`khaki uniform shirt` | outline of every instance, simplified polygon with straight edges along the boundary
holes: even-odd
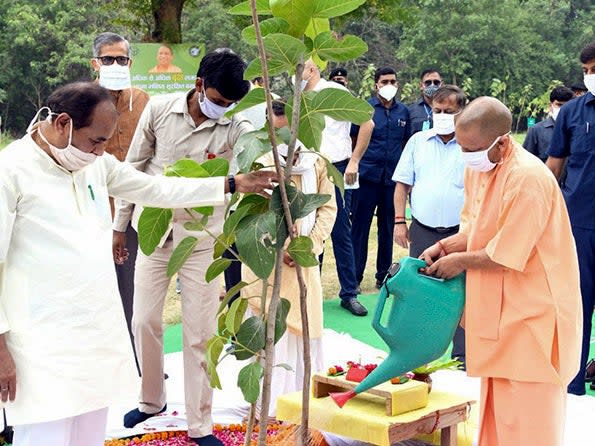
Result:
[[[230,171],[234,172],[235,166],[233,148],[241,135],[254,129],[246,119],[236,114],[231,120],[223,117],[218,120],[208,119],[197,126],[189,113],[187,100],[194,90],[190,92],[156,96],[150,99],[140,119],[126,159],[135,168],[151,175],[163,175],[164,168],[183,158],[189,158],[199,163],[207,160],[210,156],[222,157],[230,161]],[[128,223],[132,219],[133,226],[137,228],[138,219],[142,211],[142,207],[134,208],[134,204],[117,200],[114,230],[124,232]],[[173,240],[177,243],[187,236],[201,237],[201,232],[189,231],[184,228],[184,223],[193,220],[182,208],[174,210],[173,222],[161,241],[161,247],[173,228]],[[219,234],[222,228],[224,208],[220,206],[209,219],[207,229]],[[197,249],[205,249],[212,245],[212,240],[202,232],[203,241],[199,242]]]

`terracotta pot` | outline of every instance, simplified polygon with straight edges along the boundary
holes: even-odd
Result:
[[[419,373],[421,374],[414,374],[413,378],[411,379],[427,383],[428,385],[428,394],[431,390],[432,388],[432,379],[430,375],[431,374],[425,374]]]

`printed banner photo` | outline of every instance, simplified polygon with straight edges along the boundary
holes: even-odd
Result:
[[[197,70],[200,62],[205,53],[205,44],[180,44],[138,43],[132,45],[132,56],[131,75],[132,85],[143,90],[152,95],[187,91],[194,88]]]

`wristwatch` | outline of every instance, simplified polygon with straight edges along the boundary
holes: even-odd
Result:
[[[229,189],[229,193],[233,194],[236,190],[235,176],[233,175],[228,175],[227,179],[228,181]]]

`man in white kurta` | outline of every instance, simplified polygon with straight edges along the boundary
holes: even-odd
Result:
[[[106,89],[90,83],[72,84],[84,92],[93,89],[103,90],[107,96],[92,112],[89,126],[72,130],[73,120],[65,113],[51,113],[55,123],[44,122],[0,152],[0,400],[6,402],[8,422],[15,426],[15,445],[76,446],[103,445],[106,408],[137,388],[137,376],[118,290],[111,249],[112,225],[108,196],[120,197],[132,202],[155,207],[191,207],[222,204],[228,185],[224,178],[194,179],[149,176],[103,152],[105,143],[115,128],[116,114]],[[87,140],[96,120],[107,122],[103,138],[93,142],[97,160],[79,170],[66,170],[37,141],[40,127],[55,146],[66,144],[59,134],[70,131],[68,145]],[[44,435],[55,430],[55,422],[78,417],[75,422],[86,424],[85,415],[103,412],[90,423],[94,438],[75,438],[74,434],[53,442]],[[27,432],[29,426],[43,426],[44,441],[40,442],[39,434],[19,437],[19,432]],[[237,190],[244,188],[236,182]]]

